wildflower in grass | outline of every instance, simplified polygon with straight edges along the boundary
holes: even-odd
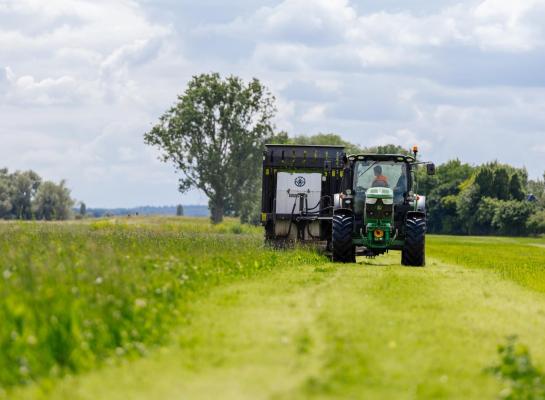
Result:
[[[137,298],[135,301],[135,306],[137,309],[144,308],[147,306],[147,302],[146,300],[141,298]]]
[[[323,260],[310,253],[299,259],[289,254],[277,254],[261,250],[261,232],[244,226],[244,235],[219,234],[212,225],[178,220],[171,228],[165,228],[164,223],[132,225],[103,221],[65,225],[2,225],[0,230],[10,234],[0,235],[0,252],[3,256],[0,268],[0,288],[9,300],[10,308],[0,307],[0,320],[5,330],[0,329],[0,342],[6,343],[9,350],[0,352],[0,365],[14,365],[0,373],[0,387],[9,387],[44,377],[58,378],[67,373],[76,373],[93,368],[118,354],[145,354],[151,349],[167,340],[174,324],[187,315],[184,307],[195,297],[185,295],[194,291],[204,293],[215,285],[247,277],[275,267]],[[15,243],[24,243],[26,251],[14,251]],[[15,327],[20,323],[24,325],[24,330]],[[33,330],[36,320],[41,325]]]

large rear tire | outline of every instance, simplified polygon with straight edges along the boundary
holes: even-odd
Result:
[[[333,215],[332,228],[332,257],[333,261],[337,262],[350,263],[355,262],[355,247],[352,241],[353,227],[353,216],[343,214]]]
[[[419,216],[414,216],[407,219],[405,227],[405,242],[402,251],[402,257],[401,264],[407,266],[421,267],[425,266],[425,244],[426,222],[425,217]]]

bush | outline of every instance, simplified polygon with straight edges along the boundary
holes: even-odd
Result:
[[[527,234],[527,222],[530,216],[535,209],[534,205],[530,203],[511,200],[513,201],[498,201],[497,206],[492,223],[493,227],[498,230],[500,234],[509,235],[523,235]]]
[[[500,398],[508,400],[540,400],[545,398],[545,377],[532,363],[528,348],[521,344],[517,343],[516,336],[507,337],[507,344],[498,346],[498,353],[500,357],[500,363],[486,370],[507,383],[508,387],[503,390],[500,394]]]
[[[534,234],[545,234],[545,210],[541,210],[533,214],[529,217],[526,225],[529,233]]]

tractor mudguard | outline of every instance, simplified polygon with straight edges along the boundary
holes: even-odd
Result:
[[[354,213],[352,209],[348,208],[338,208],[333,211],[334,216],[335,215],[341,215],[339,214],[348,215],[353,215]]]
[[[407,211],[406,219],[417,218],[426,218],[426,213],[421,211],[409,211],[408,213]]]

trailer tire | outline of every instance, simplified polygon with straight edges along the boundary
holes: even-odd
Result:
[[[277,250],[289,248],[290,241],[286,238],[280,238],[276,236],[274,229],[274,223],[268,222],[265,226],[265,247]]]
[[[402,251],[401,263],[405,266],[421,267],[425,266],[425,245],[426,219],[422,216],[414,216],[406,219],[405,232],[405,242]]]
[[[355,247],[352,240],[353,226],[353,215],[344,214],[333,215],[332,228],[332,240],[331,244],[332,248],[332,260],[336,262],[350,263],[355,262]]]

